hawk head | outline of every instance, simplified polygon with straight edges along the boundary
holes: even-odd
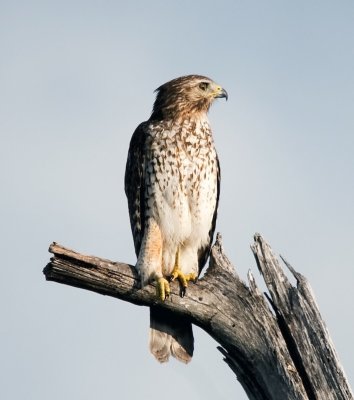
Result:
[[[196,75],[189,75],[174,79],[162,85],[156,91],[157,93],[151,118],[156,119],[182,118],[190,116],[194,113],[199,114],[207,112],[215,99],[224,97],[227,101],[228,96],[227,91],[208,77]]]

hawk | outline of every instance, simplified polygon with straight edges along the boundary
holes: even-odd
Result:
[[[158,88],[150,119],[138,126],[131,139],[125,173],[125,191],[127,196],[130,220],[137,259],[136,268],[139,274],[142,287],[152,281],[156,281],[156,294],[160,301],[164,301],[170,294],[170,281],[179,280],[181,297],[185,295],[189,281],[196,281],[209,255],[214,233],[219,195],[220,179],[219,163],[207,115],[209,108],[216,98],[228,98],[227,91],[206,76],[188,75],[169,81]],[[170,355],[185,363],[190,361],[193,353],[194,345],[192,326],[189,321],[161,309],[150,308],[150,350],[159,362],[167,362]]]

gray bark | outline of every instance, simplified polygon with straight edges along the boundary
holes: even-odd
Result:
[[[251,400],[354,400],[353,395],[347,381],[307,280],[283,260],[297,281],[297,287],[292,286],[269,246],[260,235],[256,233],[251,247],[270,294],[265,296],[260,292],[251,273],[248,274],[248,286],[241,280],[223,251],[220,234],[218,235],[210,256],[210,264],[206,273],[195,285],[190,285],[186,297],[180,298],[178,283],[171,283],[171,297],[163,303],[156,298],[153,284],[140,289],[137,274],[133,266],[90,256],[83,255],[54,243],[48,249],[54,256],[43,271],[47,280],[54,281],[118,298],[138,305],[160,307],[169,310],[189,319],[208,333],[220,344],[219,348],[226,362],[236,375]]]

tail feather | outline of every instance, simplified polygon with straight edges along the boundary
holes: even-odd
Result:
[[[185,319],[168,312],[168,311],[150,308],[150,341],[149,346],[151,352],[160,363],[168,362],[170,354],[181,362],[187,363],[191,360],[194,348],[194,341],[192,328],[192,324]]]

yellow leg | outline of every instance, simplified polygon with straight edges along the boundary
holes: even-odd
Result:
[[[165,278],[161,277],[161,278],[156,279],[156,296],[162,301],[163,301],[170,296],[170,287],[169,283]]]
[[[188,284],[189,281],[196,281],[197,277],[196,273],[183,274],[180,268],[180,250],[179,246],[178,246],[175,258],[175,264],[170,277],[170,281],[174,281],[176,278],[179,280],[181,288],[180,293],[181,297],[184,297]]]

